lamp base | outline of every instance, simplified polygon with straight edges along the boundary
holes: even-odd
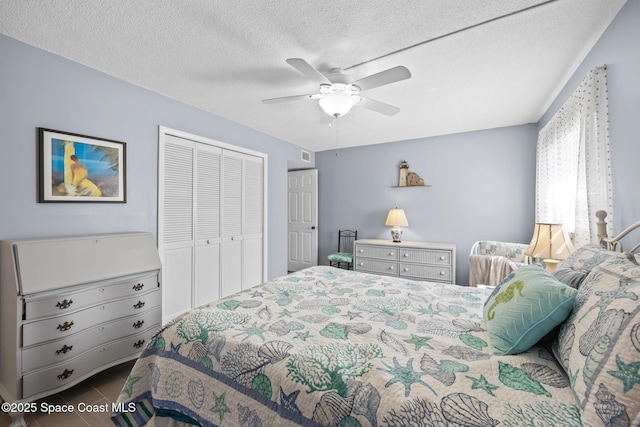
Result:
[[[400,237],[402,236],[402,232],[400,228],[398,227],[399,228],[394,227],[390,232],[391,232],[392,240],[395,243],[399,243],[401,242]]]
[[[554,273],[555,272],[560,261],[559,260],[549,259],[543,259],[545,266],[546,271],[550,273]]]

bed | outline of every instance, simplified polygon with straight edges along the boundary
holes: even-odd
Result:
[[[284,276],[191,311],[171,321],[158,332],[136,362],[115,405],[112,420],[117,426],[142,426],[153,417],[155,425],[250,426],[602,426],[640,426],[640,267],[634,254],[614,252],[589,244],[561,263],[559,271],[571,270],[574,287],[564,284],[535,265],[516,270],[494,290],[378,276],[320,265]],[[526,346],[521,336],[514,348],[504,345],[504,331],[492,325],[523,304],[523,295],[534,295],[530,276],[554,286],[553,293],[544,287],[540,292],[561,297],[534,321],[524,314]]]

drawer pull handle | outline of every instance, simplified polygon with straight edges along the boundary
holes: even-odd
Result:
[[[445,274],[445,271],[441,271],[440,274],[442,276],[446,275]]]
[[[390,266],[389,269],[390,270],[394,270],[394,266]]]
[[[66,354],[67,352],[72,350],[73,348],[73,346],[68,346],[65,344],[62,348],[56,351],[56,355],[62,354]]]
[[[409,271],[409,268],[405,268],[404,271],[407,272]]]
[[[142,290],[144,286],[144,284],[142,283],[137,283],[137,284],[133,286],[133,290],[138,291]]]
[[[63,373],[57,376],[58,380],[63,380],[68,378],[73,374],[74,370],[71,370],[65,369]]]
[[[362,262],[359,263],[360,266],[364,266],[364,263]]]
[[[445,260],[445,256],[440,256],[440,260],[444,260],[443,261]]]
[[[410,256],[408,255],[410,254],[406,253],[405,252],[404,257],[408,258]]]
[[[69,307],[70,307],[73,302],[70,298],[70,300],[66,300],[66,299],[61,302],[59,302],[55,305],[60,309],[65,309]]]
[[[135,327],[133,328],[138,328],[143,327],[141,326],[145,323],[144,322],[143,320],[139,320],[131,326]]]
[[[359,253],[364,253],[364,251],[365,250],[361,249],[360,248]]]
[[[74,324],[74,323],[72,320],[71,322],[65,321],[64,324],[59,324],[57,327],[58,330],[62,331],[66,331],[70,329]]]
[[[145,304],[145,302],[141,301],[137,301],[139,302],[135,304],[132,306],[136,309],[139,309],[143,307]]]
[[[145,342],[145,341],[146,340],[142,339],[140,340],[133,344],[133,345],[135,348],[139,348],[143,346]]]
[[[390,256],[394,256],[394,252],[390,252],[389,255]]]

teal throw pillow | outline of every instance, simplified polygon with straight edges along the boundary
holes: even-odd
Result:
[[[494,290],[484,305],[484,316],[493,350],[495,355],[516,354],[526,351],[568,317],[572,310],[574,300],[578,291],[564,284],[545,271],[540,264],[533,264],[519,268],[506,277]]]

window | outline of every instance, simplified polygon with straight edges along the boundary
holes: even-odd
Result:
[[[562,223],[567,231],[574,236],[574,243],[576,247],[589,243],[597,243],[597,232],[595,224],[595,212],[602,209],[608,211],[608,228],[613,222],[608,124],[608,106],[606,78],[606,66],[591,70],[570,97],[544,128],[539,133],[537,145],[536,186],[536,222],[547,222]]]

